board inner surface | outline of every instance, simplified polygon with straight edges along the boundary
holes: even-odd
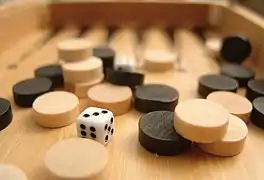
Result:
[[[263,180],[263,163],[261,160],[264,156],[262,151],[264,147],[264,133],[253,125],[249,125],[249,137],[243,153],[235,158],[222,159],[208,155],[195,148],[185,155],[170,158],[158,157],[144,150],[138,143],[137,126],[141,114],[133,110],[122,116],[116,117],[116,129],[115,136],[112,141],[107,147],[109,155],[109,163],[103,173],[97,178],[98,180],[109,179],[121,180],[140,179],[161,179],[172,180],[179,176],[183,179],[195,179],[198,177],[201,179],[226,179],[237,179],[239,176],[241,180],[251,179],[258,180]],[[40,66],[58,62],[57,56],[56,45],[59,41],[69,38],[78,36],[83,28],[74,26],[66,26],[51,37],[46,34],[52,33],[50,29],[38,31],[33,35],[26,35],[21,42],[12,47],[13,51],[26,52],[32,49],[33,42],[42,42],[43,37],[50,37],[43,43],[42,43],[27,56],[23,58],[14,53],[7,60],[6,57],[0,56],[1,69],[0,76],[0,81],[3,85],[0,90],[0,96],[11,100],[14,116],[12,124],[5,130],[0,132],[0,159],[1,163],[8,163],[19,167],[27,174],[29,179],[47,180],[45,179],[53,180],[44,169],[42,165],[43,158],[47,150],[58,141],[76,136],[75,124],[59,129],[45,129],[37,125],[32,117],[32,109],[25,109],[17,107],[12,100],[12,85],[19,81],[34,76],[34,70]],[[211,73],[215,74],[219,73],[219,66],[217,62],[207,56],[204,52],[203,45],[200,39],[188,29],[175,29],[173,35],[177,41],[175,39],[175,47],[178,52],[177,44],[180,44],[181,68],[185,71],[180,71],[176,68],[170,71],[159,73],[150,73],[144,72],[146,76],[146,83],[160,83],[168,85],[177,89],[180,94],[179,102],[197,97],[197,88],[198,78],[203,75]],[[86,100],[81,99],[81,109],[85,108]],[[261,72],[256,70],[256,77],[264,77]],[[10,68],[10,62],[16,62],[17,66],[14,68]],[[253,62],[247,62],[247,66],[254,68]],[[244,90],[239,90],[240,94],[244,95]],[[10,51],[8,48],[4,53]]]

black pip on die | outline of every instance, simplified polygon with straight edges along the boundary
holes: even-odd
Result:
[[[83,138],[87,138],[92,139],[99,142],[104,145],[105,145],[110,141],[113,134],[115,130],[114,125],[114,117],[112,112],[106,109],[103,109],[95,107],[89,107],[82,112],[77,119],[76,123],[78,136]]]

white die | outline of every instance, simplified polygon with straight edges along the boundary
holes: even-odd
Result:
[[[90,107],[86,109],[78,116],[76,123],[77,131],[79,137],[92,139],[99,142],[104,145],[108,143],[110,141],[115,129],[114,122],[114,117],[112,112],[106,109],[103,109],[95,107]]]

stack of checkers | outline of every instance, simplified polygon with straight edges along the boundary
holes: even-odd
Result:
[[[166,111],[154,111],[142,116],[139,121],[139,143],[147,150],[158,155],[168,156],[180,154],[185,152],[190,148],[192,143],[194,143],[204,151],[210,154],[218,156],[234,156],[239,154],[243,150],[248,131],[247,127],[243,120],[236,115],[232,115],[224,106],[219,103],[214,102],[210,100],[200,99],[194,99],[179,103],[176,107],[174,112]],[[247,111],[250,111],[252,107],[248,103],[248,107]],[[237,108],[238,112],[244,109],[242,108]],[[209,99],[217,100],[218,99],[213,97]],[[245,104],[244,111],[246,108],[246,102]]]
[[[263,129],[264,129],[264,121],[262,117],[264,117],[264,107],[262,102],[264,94],[264,79],[255,79],[255,72],[251,69],[242,65],[227,63],[221,65],[220,74],[209,74],[201,76],[199,79],[198,93],[200,97],[205,98],[216,100],[222,104],[228,109],[231,109],[230,113],[239,117],[246,123],[248,123],[250,118],[252,123]],[[237,91],[239,88],[245,91],[245,98],[236,94]],[[216,93],[218,91],[227,91],[232,93],[222,92]],[[238,91],[240,93],[244,91]],[[252,107],[253,110],[251,114]],[[241,109],[238,111],[236,110]]]
[[[231,114],[224,106],[211,100],[212,99],[217,100],[216,96],[220,97],[220,95],[212,95],[215,97],[209,98],[210,100],[200,99],[195,99],[186,101],[181,103],[177,106],[175,110],[174,125],[175,130],[183,137],[194,142],[204,151],[211,154],[219,156],[234,156],[240,153],[243,149],[248,132],[247,127],[243,120],[236,116]],[[190,109],[192,111],[190,114]]]
[[[58,52],[60,61],[63,61],[62,65],[62,69],[65,87],[69,91],[75,94],[80,98],[86,98],[88,89],[93,86],[99,83],[104,79],[103,68],[103,64],[101,59],[97,57],[93,56],[93,51],[91,43],[87,40],[83,39],[70,39],[62,41],[58,44]]]

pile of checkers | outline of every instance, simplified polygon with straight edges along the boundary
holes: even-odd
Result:
[[[139,118],[138,129],[138,140],[142,147],[152,153],[163,156],[177,155],[186,152],[193,144],[209,154],[220,156],[234,156],[239,154],[243,149],[248,132],[247,124],[250,120],[259,127],[264,129],[264,80],[255,79],[255,72],[241,65],[242,61],[234,54],[230,55],[229,62],[221,63],[221,73],[204,75],[199,78],[199,84],[197,90],[199,98],[180,102],[178,90],[167,85],[159,84],[144,84],[144,74],[133,71],[133,68],[120,68],[115,66],[115,52],[107,46],[95,47],[89,41],[77,38],[63,41],[58,44],[59,64],[46,65],[35,70],[35,77],[16,83],[13,87],[13,95],[16,105],[26,108],[33,107],[32,115],[34,120],[40,125],[47,128],[59,128],[75,123],[80,114],[86,117],[92,116],[79,111],[79,99],[87,99],[87,107],[96,107],[104,109],[102,113],[112,112],[115,117],[127,113],[133,107],[144,115]],[[107,164],[107,151],[103,143],[96,142],[93,138],[80,138],[76,137],[60,141],[49,149],[44,159],[45,166],[53,176],[64,179],[87,178],[95,176],[103,170]],[[4,129],[12,122],[12,113],[10,101],[0,98],[0,130]],[[23,180],[27,179],[24,173],[15,167],[0,164],[0,177],[16,176]],[[246,88],[246,98],[236,93],[239,88]],[[84,125],[80,123],[80,129],[87,129]],[[90,127],[90,131],[94,132],[95,128]],[[238,38],[236,36],[232,36],[230,40]],[[93,114],[97,117],[99,113]],[[224,44],[222,48],[227,48]],[[86,136],[86,132],[81,134]]]

